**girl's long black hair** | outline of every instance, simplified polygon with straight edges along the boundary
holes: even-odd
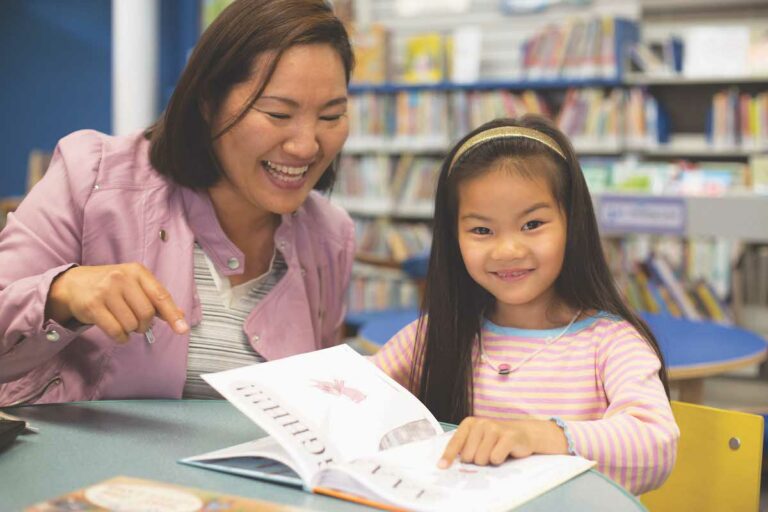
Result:
[[[432,245],[418,330],[421,343],[417,343],[410,378],[410,387],[439,420],[458,423],[473,412],[473,348],[479,338],[484,315],[494,306],[495,298],[471,278],[463,262],[458,243],[458,187],[461,182],[487,172],[499,161],[510,161],[526,175],[540,171],[548,179],[552,192],[567,220],[566,245],[563,266],[555,284],[556,295],[573,309],[605,311],[625,319],[646,339],[661,361],[660,379],[669,395],[665,365],[656,339],[646,324],[629,308],[619,292],[605,260],[590,194],[574,151],[568,139],[548,119],[534,115],[527,115],[518,119],[498,119],[485,124],[468,134],[452,148],[442,165],[437,186]],[[499,126],[520,126],[534,129],[554,139],[565,154],[565,160],[542,143],[521,137],[504,137],[479,144],[463,154],[452,168],[451,163],[457,150],[471,137],[483,131]],[[536,167],[525,164],[532,161],[546,164]]]

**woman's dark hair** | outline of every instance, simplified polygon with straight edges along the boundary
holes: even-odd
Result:
[[[354,57],[346,29],[324,0],[237,0],[227,7],[202,34],[177,84],[165,111],[156,123],[145,131],[145,137],[150,140],[150,160],[156,170],[182,186],[200,189],[209,187],[218,182],[222,175],[212,147],[213,141],[235,126],[246,114],[261,94],[272,76],[282,54],[293,46],[311,44],[329,44],[341,57],[348,84],[354,63]],[[225,99],[233,86],[246,80],[252,75],[255,59],[264,56],[265,79],[239,113],[216,134],[211,134],[211,128],[204,115],[205,109],[209,119],[215,119]],[[319,190],[328,190],[334,182],[337,162],[335,160],[314,187]]]
[[[668,396],[668,385],[663,358],[655,338],[645,323],[629,309],[618,290],[604,257],[590,195],[578,161],[570,142],[551,122],[540,116],[528,115],[518,119],[498,119],[485,124],[470,133],[455,145],[443,162],[437,185],[432,246],[419,324],[416,348],[410,378],[410,387],[439,420],[458,423],[473,412],[473,348],[479,339],[484,315],[489,313],[495,302],[494,297],[471,278],[463,261],[458,242],[458,188],[461,183],[490,171],[496,163],[511,163],[504,166],[527,176],[544,176],[568,222],[563,267],[555,282],[556,294],[573,309],[605,311],[625,319],[646,339],[661,361],[660,377]],[[493,127],[514,126],[531,128],[552,138],[563,151],[565,159],[540,142],[521,137],[502,137],[477,144],[461,155],[452,168],[451,164],[458,149],[472,136]]]

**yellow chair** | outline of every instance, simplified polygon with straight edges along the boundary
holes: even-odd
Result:
[[[658,489],[641,496],[641,502],[652,512],[676,511],[716,512],[735,511],[757,511],[759,506],[763,435],[763,417],[758,415],[720,409],[673,401],[672,410],[681,432],[676,465],[668,480]]]

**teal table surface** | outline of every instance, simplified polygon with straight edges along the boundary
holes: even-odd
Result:
[[[22,435],[8,448],[0,453],[0,512],[13,511],[119,475],[155,480],[323,511],[355,511],[372,510],[363,506],[278,485],[178,464],[178,459],[252,440],[264,435],[260,429],[226,401],[140,400],[89,402],[7,408],[3,411],[23,418],[39,429],[39,433]],[[615,512],[645,510],[635,498],[598,472],[590,470],[519,508],[524,511],[581,510]]]

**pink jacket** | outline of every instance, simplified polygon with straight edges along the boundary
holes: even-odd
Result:
[[[200,323],[201,311],[193,277],[193,243],[198,241],[223,275],[237,275],[244,268],[242,252],[223,234],[208,196],[173,184],[153,170],[148,159],[148,142],[140,136],[112,137],[92,131],[78,131],[59,141],[48,172],[9,219],[0,236],[0,405],[128,398],[180,398],[186,376],[188,335],[175,335],[165,323],[156,319],[153,329],[156,341],[151,346],[136,332],[128,344],[118,345],[96,327],[82,327],[74,331],[44,318],[44,306],[53,277],[75,264],[96,265],[140,261],[165,285],[191,325]],[[314,191],[299,210],[283,217],[274,239],[288,263],[288,272],[248,316],[244,329],[254,348],[268,360],[317,349],[334,344],[345,313],[344,299],[354,255],[354,226],[348,215]]]

